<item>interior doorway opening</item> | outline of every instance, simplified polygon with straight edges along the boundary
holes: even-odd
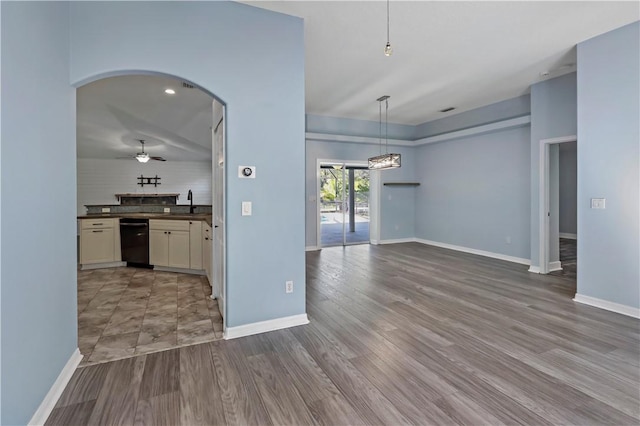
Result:
[[[85,365],[103,362],[193,344],[222,339],[224,335],[225,292],[224,150],[226,141],[224,117],[226,106],[207,90],[176,76],[150,72],[117,72],[90,80],[77,88],[77,130],[79,270],[78,279],[78,341]],[[125,240],[144,241],[145,257],[140,261],[125,256]],[[85,204],[91,204],[94,210],[85,209]],[[123,220],[130,216],[136,220]]]
[[[540,174],[539,249],[540,269],[539,273],[544,274],[552,273],[565,275],[573,279],[577,279],[577,227],[576,223],[577,211],[577,140],[576,135],[558,138],[540,140]],[[569,162],[562,158],[568,157]]]
[[[371,182],[370,173],[366,163],[354,162],[320,162],[319,167],[319,212],[318,216],[319,244],[322,247],[339,246],[370,243],[371,220],[370,195]]]

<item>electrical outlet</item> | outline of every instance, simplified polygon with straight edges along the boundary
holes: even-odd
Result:
[[[293,293],[293,281],[286,281],[285,286],[286,293]]]
[[[110,208],[108,207],[103,207],[102,209],[101,207],[101,212],[104,213],[110,213]]]
[[[170,208],[168,207],[166,207],[162,210],[164,210],[164,213],[170,213]]]

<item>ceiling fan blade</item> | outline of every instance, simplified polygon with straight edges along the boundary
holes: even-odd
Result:
[[[149,157],[153,160],[159,161],[163,161],[163,162],[167,160],[162,157],[156,156],[153,156]]]

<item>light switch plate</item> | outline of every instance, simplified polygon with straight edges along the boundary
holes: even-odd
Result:
[[[170,208],[168,207],[166,207],[163,209],[164,213],[170,213]]]
[[[110,213],[110,208],[108,207],[103,207],[102,209],[101,207],[101,212],[104,213]]]
[[[251,216],[252,214],[252,202],[248,201],[243,201],[242,204],[242,216]]]
[[[254,179],[256,175],[256,167],[254,166],[239,166],[238,169],[238,177],[241,178],[248,179],[246,178],[253,179]]]
[[[606,199],[602,198],[592,198],[591,201],[591,208],[594,209],[605,209],[606,207]]]

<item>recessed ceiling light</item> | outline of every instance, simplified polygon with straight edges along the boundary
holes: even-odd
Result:
[[[176,94],[175,93],[175,90],[168,88],[167,90],[166,88],[164,92],[167,94],[172,95]]]

